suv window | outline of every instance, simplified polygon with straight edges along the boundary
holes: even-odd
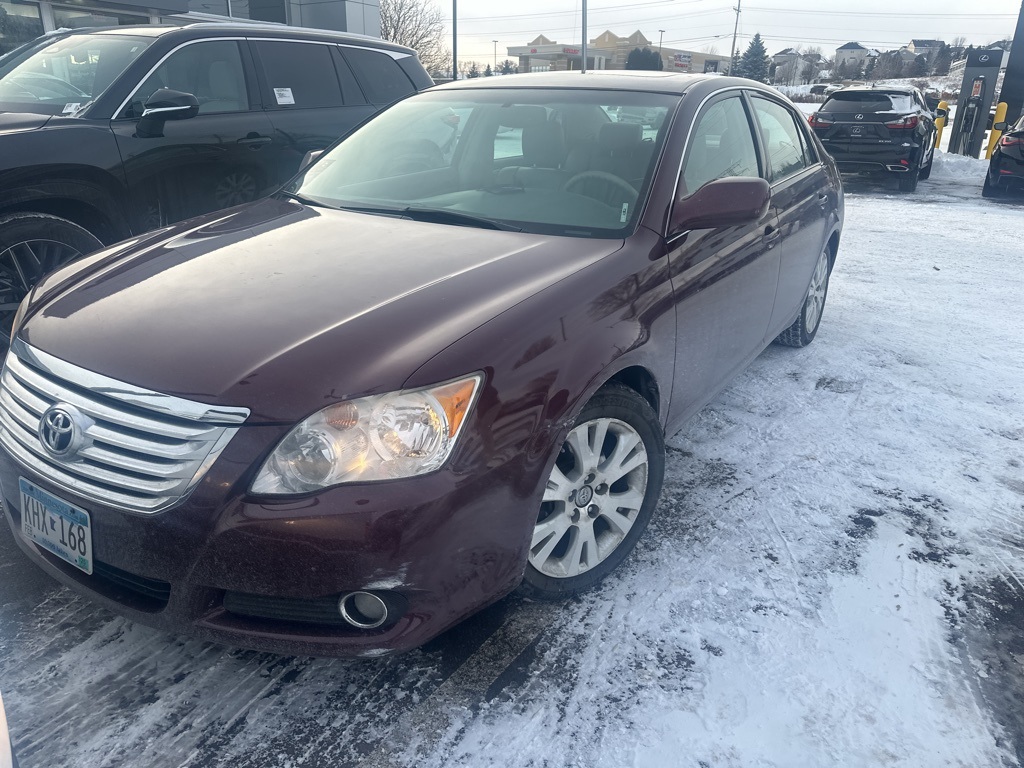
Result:
[[[739,96],[726,98],[711,105],[698,120],[682,171],[683,196],[691,194],[708,182],[722,178],[740,176],[758,177],[760,173],[755,145],[746,111]]]
[[[808,167],[812,161],[808,154],[804,138],[792,112],[780,104],[763,98],[753,97],[753,101],[755,114],[769,159],[770,171],[770,181],[777,181]]]
[[[343,106],[344,99],[331,54],[331,46],[313,43],[264,41],[253,41],[270,91],[265,97],[265,103],[268,109],[321,108]]]
[[[173,53],[136,89],[123,117],[141,117],[145,103],[158,89],[167,88],[195,95],[199,102],[199,114],[227,113],[247,111],[249,107],[244,71],[237,41],[205,41],[187,45]]]
[[[412,83],[395,60],[388,55],[367,49],[345,47],[341,50],[350,65],[367,99],[373,104],[389,104],[413,93],[415,89]]]
[[[888,93],[873,91],[856,91],[852,92],[838,92],[832,95],[822,106],[820,112],[884,112],[888,111],[907,112],[913,111],[913,98],[907,94]]]

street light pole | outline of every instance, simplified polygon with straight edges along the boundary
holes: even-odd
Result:
[[[736,45],[741,6],[741,0],[737,0],[737,5],[734,10],[736,11],[736,17],[732,42],[732,46],[730,52],[730,61],[729,74],[733,76],[733,66],[736,55]]]
[[[665,31],[666,30],[660,29],[659,30],[659,53],[661,53],[662,49],[663,36]]]
[[[582,45],[581,49],[582,53],[582,57],[581,72],[585,74],[587,66],[587,0],[582,0]]]
[[[452,77],[453,81],[458,81],[458,67],[457,44],[457,0],[453,0],[453,12],[452,25],[453,29],[452,38],[452,46],[453,66]]]
[[[496,48],[498,40],[493,40],[494,48],[494,63],[493,65],[495,73],[497,69],[497,59]]]

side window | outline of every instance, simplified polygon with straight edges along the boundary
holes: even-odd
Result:
[[[330,46],[312,43],[266,41],[252,40],[269,90],[263,99],[267,109],[290,109],[336,107],[344,104],[341,88],[332,58]]]
[[[158,90],[167,88],[195,95],[199,102],[199,114],[242,112],[250,109],[243,66],[237,41],[205,41],[188,45],[171,54],[135,91],[123,117],[141,117],[145,102]]]
[[[394,59],[390,56],[380,52],[361,48],[343,47],[342,51],[362,89],[368,100],[374,104],[389,104],[414,92],[415,88],[409,78]]]
[[[739,95],[716,102],[706,109],[699,118],[693,133],[693,138],[685,159],[682,174],[682,195],[688,196],[710,181],[726,177],[749,176],[756,177],[760,176],[755,143],[746,111]]]
[[[798,172],[812,164],[803,136],[793,114],[782,105],[762,98],[754,97],[753,101],[756,118],[758,122],[769,159],[770,169],[770,181],[777,181]]]

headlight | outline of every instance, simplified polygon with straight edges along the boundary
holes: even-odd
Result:
[[[474,376],[424,389],[377,395],[332,405],[312,415],[289,432],[262,466],[250,489],[254,495],[277,495],[307,493],[343,483],[387,480],[424,474],[440,468],[450,455],[477,393],[482,377]]]

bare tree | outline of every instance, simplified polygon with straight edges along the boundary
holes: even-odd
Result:
[[[450,70],[451,54],[445,43],[445,29],[441,9],[427,0],[381,0],[380,8],[381,30],[382,39],[409,47],[417,51],[420,61],[429,72],[446,72]]]

